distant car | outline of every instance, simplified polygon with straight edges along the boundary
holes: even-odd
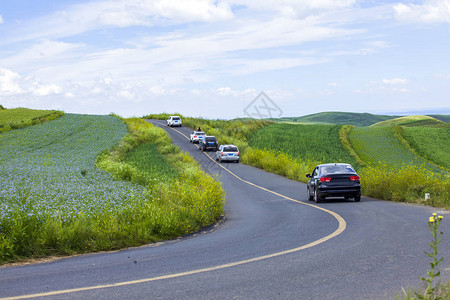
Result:
[[[182,121],[180,117],[178,116],[170,116],[167,120],[167,126],[173,127],[174,126],[180,126],[181,128],[182,124]]]
[[[198,142],[206,136],[205,132],[201,131],[195,131],[190,134],[190,141],[193,143],[200,143]]]
[[[215,136],[205,136],[203,139],[199,140],[199,149],[202,151],[210,150],[217,151],[219,147],[218,142]]]
[[[215,159],[220,162],[225,161],[234,161],[238,163],[240,158],[239,156],[240,154],[237,146],[233,145],[221,145],[215,155]]]
[[[359,202],[361,198],[361,190],[360,179],[353,167],[349,164],[341,163],[332,163],[330,164],[323,164],[316,166],[312,174],[307,174],[306,177],[310,178],[307,184],[307,198],[311,201],[319,202],[327,197],[344,197],[345,199],[354,198],[355,202]]]

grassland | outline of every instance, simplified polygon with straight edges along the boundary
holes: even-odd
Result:
[[[408,151],[394,135],[391,127],[364,127],[360,128],[355,128],[350,132],[349,137],[351,143],[355,151],[362,160],[368,164],[376,165],[381,164],[385,164],[394,168],[398,168],[404,165],[426,165],[434,170],[426,161]]]
[[[141,120],[127,120],[127,126],[117,118],[109,116],[89,116],[69,114],[54,121],[39,125],[2,133],[0,137],[0,182],[0,263],[28,258],[116,249],[175,237],[192,232],[217,220],[223,212],[224,195],[219,183],[202,172],[197,163],[173,145],[165,132]],[[169,179],[147,168],[146,163],[160,166],[165,165],[165,170],[173,170]],[[145,156],[155,148],[148,143],[155,143],[157,149],[167,160],[161,162],[161,156],[155,156],[153,162]],[[100,171],[96,166],[111,172]],[[118,145],[112,152],[107,151]]]
[[[401,117],[376,123],[370,126],[375,127],[389,127],[397,125],[401,126],[410,127],[414,126],[431,127],[445,127],[447,126],[445,122],[441,121],[430,116],[416,115],[414,116],[409,116]]]
[[[12,129],[19,129],[24,127],[41,123],[53,120],[58,118],[65,114],[61,111],[49,110],[36,110],[24,108],[16,108],[14,109],[0,109],[0,133],[8,131]]]
[[[263,150],[265,149],[275,153],[282,152],[292,157],[307,161],[313,161],[318,163],[337,162],[346,162],[355,165],[356,161],[349,154],[344,148],[339,140],[338,132],[341,126],[335,125],[300,125],[278,124],[273,124],[265,127],[255,133],[248,141],[249,145],[254,148]]]
[[[395,118],[398,116],[377,115],[366,113],[335,112],[320,112],[322,113],[312,114],[308,115],[299,117],[287,117],[275,119],[272,119],[273,121],[295,123],[310,124],[326,124],[330,125],[333,124],[342,125],[365,126],[369,126],[375,123]]]
[[[441,166],[447,170],[450,170],[450,128],[441,128],[419,127],[405,127],[403,130],[403,135],[411,147],[421,156],[437,165]]]

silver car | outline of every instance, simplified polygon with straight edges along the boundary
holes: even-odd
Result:
[[[238,163],[240,158],[240,153],[237,146],[233,145],[221,145],[215,155],[215,159],[220,162],[225,161],[234,161]]]
[[[201,139],[202,139],[206,136],[205,132],[201,131],[195,131],[190,134],[190,142],[195,143],[199,143]]]

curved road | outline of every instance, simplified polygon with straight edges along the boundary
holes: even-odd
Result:
[[[445,234],[450,232],[450,214],[446,211],[425,207],[387,202],[363,197],[360,203],[349,201],[330,201],[316,205],[306,200],[306,185],[242,164],[230,163],[216,164],[211,158],[189,142],[187,138],[191,130],[185,127],[173,129],[165,127],[163,121],[150,121],[167,129],[175,144],[198,160],[207,172],[219,176],[226,191],[225,220],[201,233],[172,241],[114,252],[83,255],[43,263],[0,268],[0,298],[93,299],[317,299],[391,299],[406,286],[421,287],[420,276],[424,276],[430,260],[424,253],[431,238],[426,222],[433,211],[445,216],[441,226],[444,235],[439,254],[446,258],[440,266],[442,280],[450,280],[450,238]]]

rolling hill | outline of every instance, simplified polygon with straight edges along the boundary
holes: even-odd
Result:
[[[299,117],[287,117],[275,119],[270,120],[281,122],[291,122],[309,124],[326,124],[349,125],[353,125],[359,127],[369,126],[379,122],[397,118],[399,116],[378,115],[367,113],[336,112],[323,112],[319,113],[303,116]]]
[[[435,127],[445,127],[446,123],[440,120],[434,118],[430,116],[418,115],[413,116],[407,116],[383,121],[370,125],[373,127],[384,127],[397,125],[410,127],[414,126]]]

